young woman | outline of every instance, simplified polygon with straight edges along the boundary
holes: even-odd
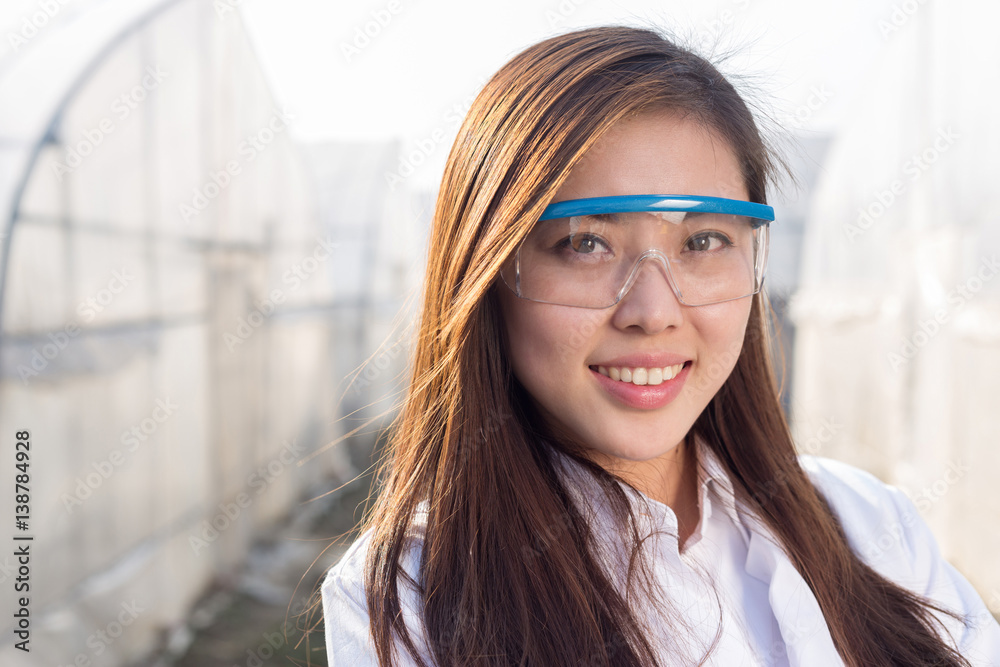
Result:
[[[377,504],[362,536],[329,573],[322,588],[329,661],[334,665],[853,665],[1000,665],[1000,629],[968,582],[942,558],[928,529],[904,494],[847,465],[797,454],[780,407],[769,354],[768,305],[761,288],[772,211],[764,199],[776,166],[744,101],[711,64],[648,30],[612,27],[583,30],[546,40],[517,55],[484,87],[465,120],[447,162],[433,221],[423,307],[408,393],[392,435]]]

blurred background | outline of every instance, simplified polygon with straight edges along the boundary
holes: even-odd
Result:
[[[437,184],[460,121],[486,78],[522,48],[557,32],[606,23],[659,26],[718,63],[750,99],[794,175],[777,191],[767,289],[781,319],[786,407],[800,451],[851,462],[904,489],[933,528],[948,559],[972,582],[994,613],[1000,613],[1000,491],[1000,279],[1000,191],[995,184],[1000,135],[995,116],[1000,49],[991,31],[1000,21],[1000,5],[982,0],[847,0],[838,4],[766,0],[612,2],[571,0],[473,5],[452,0],[371,0],[337,4],[306,0],[11,0],[0,11],[0,516],[11,522],[0,558],[0,659],[3,665],[198,665],[325,664],[322,631],[303,638],[305,604],[323,570],[337,560],[350,536],[323,550],[361,518],[373,451],[399,397]],[[17,548],[30,535],[30,654],[16,648]],[[30,517],[19,526],[15,479],[28,474]],[[15,446],[17,431],[30,432],[30,457],[18,462]],[[862,548],[873,554],[898,535],[888,527]]]

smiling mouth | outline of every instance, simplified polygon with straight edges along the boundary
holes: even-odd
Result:
[[[673,379],[687,366],[691,364],[691,360],[680,364],[671,366],[647,368],[643,367],[630,367],[590,366],[589,368],[613,380],[641,386],[654,386]]]

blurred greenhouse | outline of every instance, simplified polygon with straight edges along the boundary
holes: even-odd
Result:
[[[886,47],[832,144],[813,198],[804,240],[801,285],[790,306],[797,333],[792,410],[797,441],[807,451],[853,463],[904,489],[932,528],[946,557],[973,583],[995,615],[1000,613],[1000,501],[995,476],[1000,464],[997,378],[1000,372],[1000,191],[996,186],[996,157],[1000,152],[1000,132],[994,116],[1000,96],[982,77],[1000,67],[1000,47],[991,30],[1000,18],[1000,5],[961,0],[944,4],[927,3],[914,16],[904,15],[884,24]],[[874,557],[901,533],[898,526],[888,526],[861,548]]]
[[[242,563],[253,540],[302,503],[357,475],[372,447],[372,436],[327,448],[344,433],[348,410],[360,418],[376,415],[406,362],[398,348],[381,351],[351,389],[341,382],[390,332],[412,287],[425,224],[415,199],[368,176],[394,161],[396,144],[295,146],[288,136],[296,111],[275,104],[237,12],[198,0],[110,0],[72,3],[37,21],[38,2],[4,11],[37,27],[12,26],[25,38],[0,60],[0,191],[2,262],[0,266],[0,434],[12,443],[16,431],[31,431],[30,485],[31,585],[31,653],[14,648],[14,597],[4,594],[0,665],[127,664],[140,659],[178,627],[209,583]],[[7,547],[0,559],[0,583],[11,588],[17,561]],[[0,502],[2,516],[14,517],[14,493],[4,493]],[[12,455],[2,463],[5,481],[15,473]]]
[[[12,521],[0,557],[0,665],[135,665],[171,643],[189,647],[192,618],[204,615],[206,592],[258,558],[261,539],[295,534],[313,500],[363,474],[405,375],[409,332],[433,201],[408,181],[390,187],[384,177],[399,166],[403,140],[295,143],[298,110],[279,104],[234,0],[10,0],[0,14],[0,171],[0,425],[2,489],[12,489],[15,433],[30,431],[30,518],[18,529],[15,493],[0,493],[0,515]],[[783,396],[799,450],[851,462],[904,489],[930,524],[947,557],[968,577],[994,613],[1000,613],[1000,499],[993,477],[1000,466],[997,378],[1000,374],[1000,191],[992,183],[1000,131],[993,117],[1000,93],[982,82],[1000,67],[1000,47],[989,30],[1000,21],[1000,5],[960,0],[926,4],[890,31],[847,120],[831,133],[800,134],[790,162],[802,187],[801,197],[777,197],[767,287],[783,326],[791,392]],[[16,649],[15,546],[30,541],[30,654]],[[871,559],[902,531],[888,525],[861,548]],[[458,97],[432,127],[431,134],[457,130]],[[217,659],[218,664],[247,663],[246,643]],[[358,517],[350,506],[335,525],[351,525]],[[338,554],[332,550],[314,566],[320,570]],[[364,495],[355,484],[343,506]],[[263,591],[283,604],[287,594]]]

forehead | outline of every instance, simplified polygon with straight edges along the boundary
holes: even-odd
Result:
[[[690,116],[671,111],[647,111],[620,121],[601,137],[570,172],[554,201],[589,197],[634,194],[693,194],[745,200],[748,196],[738,160],[729,144],[717,132]]]

